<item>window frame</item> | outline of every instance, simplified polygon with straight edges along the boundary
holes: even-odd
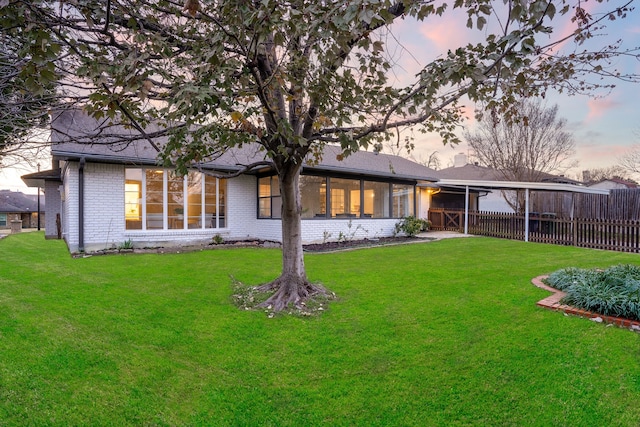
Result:
[[[152,167],[125,167],[125,187],[137,181],[127,177],[127,170],[136,170],[141,171],[139,197],[140,227],[136,228],[129,228],[129,221],[127,217],[127,208],[133,205],[126,198],[126,189],[124,194],[125,200],[124,206],[125,228],[127,232],[143,231],[148,232],[183,232],[187,231],[198,232],[209,230],[219,230],[225,228],[227,223],[226,205],[228,185],[227,180],[209,176],[199,171],[190,170],[188,174],[182,177],[182,208],[173,208],[175,215],[169,213],[169,204],[174,205],[169,200],[169,182],[171,175],[175,173],[175,169]],[[157,171],[162,173],[162,199],[160,204],[162,207],[161,220],[162,227],[148,228],[147,195],[147,171]],[[189,174],[200,174],[199,182],[200,188],[198,195],[199,201],[195,203],[189,199],[190,194],[189,187]],[[207,183],[207,179],[215,179],[215,214],[207,212],[207,202],[206,187],[212,183]],[[188,219],[195,216],[185,216],[189,211],[190,206],[199,206],[200,210],[199,219],[199,227],[192,227]],[[211,227],[207,227],[207,219],[211,217]],[[181,227],[176,225],[181,219]]]
[[[411,207],[414,217],[417,210],[417,182],[412,180],[386,179],[382,177],[360,175],[356,176],[347,174],[315,172],[303,172],[301,176],[323,177],[326,190],[324,203],[325,209],[325,215],[316,215],[312,217],[303,217],[302,220],[353,219],[399,219],[403,217],[394,217],[394,185],[412,186]],[[331,178],[359,181],[359,213],[354,216],[337,217],[333,216],[332,209],[332,195]],[[376,217],[365,213],[365,182],[380,183],[388,185],[387,197],[388,216],[380,216]],[[273,206],[272,198],[277,198],[281,200],[281,195],[279,195],[260,196],[260,179],[278,176],[274,174],[262,174],[257,176],[256,192],[258,203],[257,201],[256,215],[257,219],[280,219],[280,217],[274,217],[272,210],[269,216],[261,216],[261,200],[270,199],[271,207]],[[305,208],[304,203],[302,208]]]

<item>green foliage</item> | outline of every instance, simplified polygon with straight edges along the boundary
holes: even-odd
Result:
[[[511,1],[508,6],[487,0],[436,5],[427,2],[405,2],[360,0],[341,3],[305,1],[283,4],[274,0],[255,2],[222,1],[214,2],[195,1],[134,3],[85,1],[59,3],[37,0],[29,2],[0,0],[0,27],[4,35],[20,41],[15,52],[21,62],[20,75],[28,89],[36,94],[55,81],[70,101],[77,85],[84,87],[79,98],[93,115],[144,125],[155,118],[168,127],[169,141],[163,153],[164,160],[182,167],[215,156],[229,147],[258,140],[269,156],[298,162],[310,149],[328,143],[340,143],[345,156],[361,147],[377,146],[396,135],[395,130],[415,125],[425,132],[438,132],[446,142],[458,142],[454,129],[464,116],[457,102],[463,95],[476,102],[487,102],[487,108],[507,117],[516,96],[542,96],[551,86],[571,91],[589,91],[605,83],[589,84],[582,77],[587,70],[602,71],[601,64],[620,53],[616,46],[562,56],[552,38],[554,21],[572,11],[565,2]],[[424,64],[411,82],[388,77],[400,61],[393,54],[397,47],[386,34],[398,20],[434,21],[443,15],[463,16],[457,25],[475,30],[481,42],[433,54],[434,60]],[[590,38],[604,23],[577,8],[575,40]],[[630,8],[614,5],[608,19],[623,19]],[[537,35],[545,35],[545,47],[536,45]],[[73,75],[74,79],[58,80],[58,73]],[[489,32],[495,27],[509,31]],[[556,38],[564,43],[564,33]]]
[[[212,241],[213,244],[218,245],[224,243],[224,239],[218,232],[217,234],[213,236]]]
[[[118,246],[118,249],[123,250],[129,250],[135,248],[131,239],[128,239]]]
[[[402,233],[410,237],[414,236],[421,232],[428,230],[430,226],[430,222],[427,220],[419,218],[413,216],[409,216],[400,220],[395,226],[394,232],[397,234]]]
[[[588,270],[576,268],[565,268],[552,273],[546,281],[550,286],[568,293],[563,300],[564,303],[600,314],[626,318],[640,321],[640,266],[629,264],[610,267],[604,270]]]

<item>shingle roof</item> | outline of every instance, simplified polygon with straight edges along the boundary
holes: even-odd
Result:
[[[149,165],[158,164],[156,151],[148,140],[140,138],[137,131],[118,126],[108,126],[108,120],[100,122],[77,110],[67,110],[53,114],[52,120],[52,155],[62,159],[78,159],[82,157],[96,161]],[[398,156],[361,151],[352,154],[341,160],[337,160],[341,150],[336,146],[326,145],[321,160],[317,165],[305,165],[304,171],[334,171],[351,174],[415,180],[436,181],[434,170]],[[222,170],[239,170],[242,165],[246,165],[265,159],[265,151],[257,144],[247,144],[226,151],[222,156],[202,166],[206,168]],[[154,143],[162,148],[167,141],[166,137],[153,138]],[[151,125],[144,130],[151,134],[162,129],[157,126]],[[122,136],[136,137],[135,143],[124,143]]]
[[[480,181],[510,181],[496,169],[472,164],[468,164],[461,167],[452,167],[436,171],[435,176],[439,179],[477,180]],[[565,184],[580,185],[580,182],[561,176],[539,172],[536,174],[541,177],[539,182],[560,183]]]
[[[0,212],[5,213],[20,213],[37,212],[37,195],[27,195],[20,192],[16,192],[8,190],[0,190]],[[44,211],[44,199],[41,195],[41,211]]]
[[[499,176],[498,172],[494,169],[482,166],[472,164],[468,164],[461,167],[452,167],[439,170],[436,172],[436,176],[441,179],[443,178],[450,179],[463,179],[468,180],[472,179],[481,180],[499,180],[504,179]]]

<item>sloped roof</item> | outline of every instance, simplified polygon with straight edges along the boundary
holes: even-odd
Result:
[[[594,187],[600,186],[604,184],[611,183],[619,185],[629,189],[633,189],[638,188],[638,184],[632,181],[625,180],[617,177],[612,177],[614,178],[604,179],[599,181],[595,183],[591,183],[587,186]]]
[[[451,167],[436,171],[435,176],[440,179],[475,180],[482,181],[506,181],[505,176],[495,169],[474,164],[466,164],[465,166],[459,167]],[[542,172],[537,172],[540,177],[539,182],[555,183],[575,185],[581,185],[580,182],[565,177]]]
[[[436,171],[436,176],[439,178],[472,180],[472,179],[483,180],[497,180],[501,179],[498,173],[495,169],[490,168],[473,164],[467,164],[461,167],[450,167]]]
[[[58,159],[78,159],[82,157],[91,160],[112,163],[120,163],[146,165],[158,165],[158,152],[148,140],[141,137],[137,131],[117,125],[109,125],[108,120],[98,121],[78,110],[67,110],[52,114],[52,154]],[[387,154],[359,151],[339,160],[340,148],[336,146],[326,145],[321,160],[318,164],[310,164],[303,167],[304,171],[322,171],[391,178],[428,181],[436,181],[434,170],[401,157]],[[265,159],[265,151],[257,144],[248,144],[229,149],[219,157],[202,165],[205,168],[227,171],[235,171],[241,169],[242,165],[248,165]],[[153,138],[153,143],[160,148],[167,144],[167,136],[158,136]],[[161,127],[152,124],[144,130],[152,135],[162,131]],[[131,136],[135,139],[135,143],[130,143]]]
[[[29,187],[45,187],[45,181],[61,181],[61,171],[58,167],[57,169],[46,170],[24,175],[21,176],[21,178],[25,184]]]
[[[27,195],[20,192],[16,192],[8,190],[0,190],[0,212],[5,213],[22,213],[37,212],[38,208],[37,203],[37,195]],[[41,195],[41,211],[44,211],[44,199]]]

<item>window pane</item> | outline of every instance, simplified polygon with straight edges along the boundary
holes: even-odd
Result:
[[[142,169],[125,169],[125,213],[126,229],[129,230],[142,229],[142,209],[141,205],[142,199]]]
[[[168,178],[167,194],[168,202],[168,225],[169,229],[184,229],[184,177],[178,175],[172,171],[168,171]]]
[[[219,218],[219,227],[221,228],[226,227],[226,199],[227,181],[224,179],[220,179],[218,183],[219,187],[219,209],[218,214]]]
[[[321,177],[304,175],[299,178],[302,206],[302,218],[326,217],[326,177]]]
[[[258,214],[259,218],[271,218],[271,177],[263,177],[259,179],[259,212]]]
[[[5,228],[7,225],[7,215],[6,213],[2,213],[1,215],[0,213],[0,226],[4,226]]]
[[[373,218],[390,218],[389,201],[389,191],[390,187],[388,183],[365,181],[364,184],[364,209],[363,213],[364,217]]]
[[[187,218],[188,228],[192,229],[195,228],[202,228],[202,174],[195,172],[189,172],[187,176]]]
[[[271,177],[261,177],[263,178],[259,178],[259,197],[270,197],[271,195]]]
[[[146,186],[146,229],[163,229],[163,182],[164,170],[145,170]]]
[[[336,218],[345,217],[360,217],[360,180],[354,180],[334,178],[330,178],[331,204],[331,216]]]
[[[217,178],[209,176],[205,176],[205,217],[204,228],[216,228],[216,200]]]
[[[271,198],[271,208],[272,210],[271,214],[271,218],[281,218],[282,214],[282,199],[280,196],[276,196]]]
[[[413,185],[407,185],[393,184],[393,217],[398,218],[414,215],[413,190]]]
[[[280,195],[279,180],[277,176],[261,177],[258,182],[259,186],[259,198],[258,203],[259,207],[258,218],[280,218],[281,216],[282,203]]]

